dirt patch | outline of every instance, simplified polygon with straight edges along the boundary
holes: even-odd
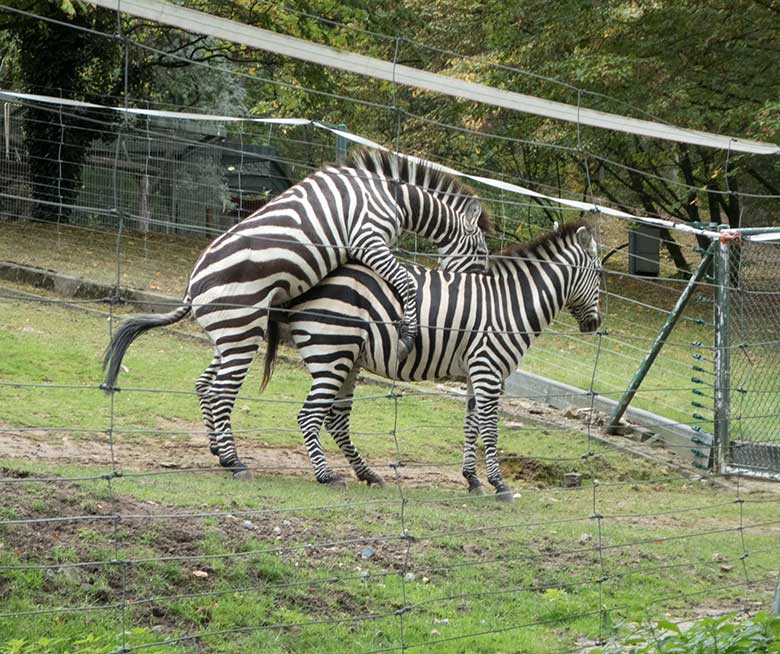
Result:
[[[159,439],[131,440],[116,436],[113,443],[102,433],[94,434],[89,440],[76,438],[67,433],[36,430],[15,431],[11,428],[4,428],[0,446],[0,458],[61,464],[98,465],[110,470],[115,460],[119,469],[128,471],[206,468],[218,468],[218,461],[209,452],[205,435],[197,433],[203,429],[190,424],[176,422],[175,429],[181,429],[182,434]],[[245,440],[239,444],[242,460],[258,475],[295,476],[314,478],[305,447],[273,447]],[[465,487],[459,466],[442,466],[422,464],[407,460],[405,465],[397,469],[402,484],[410,486],[438,486]],[[396,480],[394,461],[372,459],[368,463],[390,484]],[[351,474],[348,465],[338,453],[330,453],[329,458],[332,467],[347,477]],[[15,475],[25,474],[16,470]]]

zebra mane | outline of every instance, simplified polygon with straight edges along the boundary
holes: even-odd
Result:
[[[533,240],[528,242],[514,242],[509,244],[500,251],[499,256],[504,257],[531,258],[544,258],[548,253],[545,247],[549,244],[559,240],[563,241],[568,239],[576,233],[580,227],[586,227],[589,231],[593,232],[593,226],[586,219],[578,219],[578,220],[566,223],[558,229],[546,232]]]
[[[401,156],[385,151],[363,148],[351,153],[349,164],[352,167],[428,190],[448,205],[451,200],[464,207],[463,196],[467,196],[479,202],[479,198],[475,191],[450,174],[429,163],[411,157]],[[479,228],[488,235],[494,233],[494,223],[488,211],[480,203],[481,211],[478,221]]]

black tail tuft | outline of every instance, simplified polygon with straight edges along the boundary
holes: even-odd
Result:
[[[277,356],[280,339],[280,330],[278,322],[274,320],[269,316],[266,338],[266,348],[264,358],[264,367],[262,380],[260,388],[260,392],[264,391],[272,376],[275,361]]]
[[[106,350],[103,361],[103,369],[105,373],[105,378],[101,388],[110,394],[116,389],[115,384],[121,365],[122,360],[130,344],[140,335],[151,328],[173,324],[188,315],[191,309],[189,296],[187,297],[184,304],[173,312],[166,314],[144,314],[127,319],[118,328]]]

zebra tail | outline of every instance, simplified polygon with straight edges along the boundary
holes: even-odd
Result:
[[[280,332],[279,323],[271,318],[268,322],[266,338],[266,348],[264,358],[264,367],[262,381],[260,387],[260,392],[264,391],[273,374],[273,370],[278,351],[278,347],[280,340]]]
[[[105,374],[105,378],[101,388],[109,394],[116,389],[115,384],[121,365],[122,360],[130,344],[140,335],[150,329],[161,326],[169,325],[179,321],[189,314],[191,310],[191,301],[188,295],[184,300],[184,304],[172,312],[165,314],[144,314],[128,318],[119,326],[107,348],[103,360],[103,370]]]

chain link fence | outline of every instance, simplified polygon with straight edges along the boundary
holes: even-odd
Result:
[[[730,384],[729,417],[730,421],[729,444],[725,453],[727,465],[750,471],[780,474],[780,242],[765,242],[746,240],[731,245],[730,260],[730,280],[728,333]]]
[[[34,119],[23,104],[3,102],[3,126],[0,132],[0,179],[5,193],[0,198],[0,219],[32,219],[37,205],[51,205],[52,221],[99,228],[116,228],[116,217],[110,212],[116,208],[124,214],[126,227],[135,231],[174,234],[218,233],[232,226],[323,164],[339,157],[337,137],[302,126],[254,125],[250,123],[237,125],[205,121],[181,121],[159,116],[135,116],[125,123],[119,149],[118,126],[110,121],[82,117],[63,107],[49,111],[48,120],[54,126],[48,139],[49,150],[59,168],[49,179],[35,181],[35,162],[29,146]],[[91,134],[82,161],[74,161],[73,134],[78,130]],[[63,185],[64,168],[71,166],[79,171],[72,204]]]

